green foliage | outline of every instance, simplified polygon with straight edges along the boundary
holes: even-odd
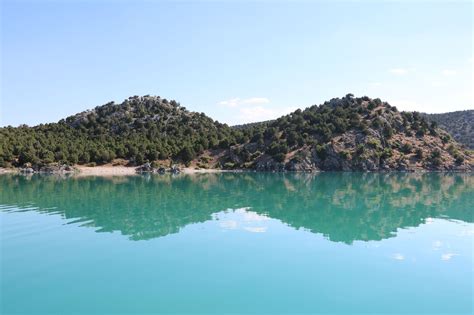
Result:
[[[432,151],[431,154],[431,158],[440,158],[441,156],[441,151],[438,149],[436,149]]]
[[[415,155],[418,160],[422,160],[424,156],[423,151],[421,148],[417,148],[415,151]]]
[[[284,162],[286,155],[283,153],[278,153],[272,157],[276,160],[274,161],[280,162]]]
[[[316,153],[318,157],[322,160],[325,160],[327,156],[326,147],[325,145],[317,145],[316,148]]]
[[[407,142],[403,144],[400,149],[402,153],[408,154],[412,153],[413,148],[412,144],[411,144]]]
[[[386,138],[390,138],[392,137],[394,132],[392,127],[388,125],[385,125],[383,131],[383,133]]]
[[[384,150],[383,150],[381,155],[381,159],[387,159],[391,157],[392,157],[393,153],[392,149],[388,148],[384,148]]]
[[[227,162],[224,164],[224,168],[227,169],[233,169],[235,167],[235,163],[229,162]]]
[[[455,158],[456,165],[457,164],[462,164],[464,161],[465,160],[463,156],[458,152],[456,153],[455,153],[453,157]]]
[[[339,152],[339,155],[345,160],[350,160],[351,156],[351,154],[347,151],[343,151]]]
[[[204,150],[216,148],[220,145],[226,148],[231,144],[235,143],[237,138],[242,139],[250,135],[214,121],[203,114],[190,112],[176,102],[156,97],[144,96],[146,97],[132,97],[119,104],[110,103],[97,107],[93,110],[74,115],[55,123],[31,127],[23,126],[16,128],[10,127],[0,128],[0,148],[6,148],[10,150],[0,150],[0,157],[4,162],[11,162],[17,165],[59,162],[84,164],[92,162],[99,164],[107,163],[116,158],[128,159],[135,164],[172,157],[188,162]]]
[[[192,161],[195,156],[195,152],[194,151],[191,147],[187,146],[186,146],[182,148],[178,154],[178,158],[182,160],[181,161],[187,165]]]
[[[464,111],[459,111],[441,114],[425,114],[426,119],[432,122],[432,126],[441,128],[449,132],[453,136],[455,140],[465,145],[469,148],[474,148],[474,110],[466,110]]]
[[[298,150],[316,153],[320,160],[325,160],[332,145],[336,143],[349,149],[348,142],[355,137],[362,143],[355,148],[354,160],[374,156],[387,159],[393,156],[392,148],[408,155],[414,150],[409,143],[397,147],[392,144],[396,141],[390,140],[396,134],[398,142],[400,136],[414,134],[422,138],[428,131],[435,137],[439,131],[435,123],[428,123],[420,113],[397,112],[395,108],[377,99],[372,100],[368,97],[356,98],[349,94],[342,98],[333,99],[321,105],[299,110],[275,120],[232,127],[217,122],[201,113],[190,112],[176,102],[156,97],[131,97],[120,104],[108,103],[91,110],[68,117],[57,123],[29,127],[25,126],[0,128],[0,166],[22,166],[26,164],[47,164],[55,162],[75,164],[98,164],[109,163],[117,158],[136,165],[154,161],[167,160],[171,163],[183,163],[187,165],[204,153],[213,157],[196,161],[198,167],[206,167],[211,159],[219,158],[219,164],[226,168],[251,167],[262,154],[270,156],[276,161],[284,162],[287,154]],[[455,147],[448,150],[457,161],[463,157]],[[353,160],[348,150],[340,153],[342,159]],[[452,140],[442,131],[442,139],[446,144]],[[237,159],[231,159],[225,154],[235,154]],[[422,152],[416,151],[418,159],[422,159]],[[440,157],[428,157],[436,162]]]
[[[447,134],[446,134],[442,136],[441,135],[441,139],[444,144],[448,143],[450,141],[451,137]]]
[[[433,166],[440,166],[442,162],[441,157],[441,151],[438,149],[436,149],[431,152],[431,154],[429,160]]]
[[[374,138],[370,138],[367,142],[368,145],[372,148],[376,148],[380,146],[381,144],[379,140]]]

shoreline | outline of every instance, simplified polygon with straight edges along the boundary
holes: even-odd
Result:
[[[50,173],[54,175],[68,175],[76,177],[99,176],[103,177],[122,176],[139,176],[147,173],[136,173],[136,167],[119,165],[113,166],[109,164],[107,165],[93,166],[75,165],[76,172]],[[409,170],[405,171],[395,170],[373,171],[327,171],[319,170],[310,172],[298,171],[294,172],[288,171],[282,173],[311,173],[334,172],[349,173],[353,172],[360,173],[412,173],[416,174],[427,173],[463,173],[472,174],[474,171],[446,170],[441,171],[439,170]],[[271,173],[279,173],[281,172],[262,171],[239,169],[232,170],[214,169],[197,169],[188,167],[180,169],[180,174],[196,174],[219,173],[240,173],[244,172]],[[0,168],[0,175],[7,174],[20,174],[20,170],[17,168]],[[41,173],[46,175],[49,173]]]
[[[136,167],[132,166],[114,166],[110,165],[92,166],[92,167],[80,165],[76,165],[75,168],[79,171],[72,176],[125,176],[140,175],[141,173],[136,173]],[[210,173],[226,172],[225,170],[213,169],[202,169],[184,168],[179,172],[182,174]],[[146,174],[145,172],[141,174]]]
[[[74,172],[52,173],[50,174],[65,174],[77,177],[96,176],[102,176],[106,177],[113,176],[133,176],[147,173],[136,173],[136,166],[125,166],[119,165],[115,166],[109,165],[91,166],[77,165],[73,166],[78,171]],[[180,174],[189,174],[208,173],[237,172],[235,171],[224,170],[218,169],[203,169],[185,168],[180,169]],[[20,170],[17,168],[0,168],[0,175],[5,174],[20,174]]]

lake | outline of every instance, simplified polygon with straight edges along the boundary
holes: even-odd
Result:
[[[214,174],[63,178],[56,176],[34,176],[0,175],[1,265],[1,313],[56,314],[108,313],[310,313],[473,314],[474,176],[469,174],[410,174],[334,173],[300,174],[221,173]]]

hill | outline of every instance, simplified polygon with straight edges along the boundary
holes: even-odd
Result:
[[[447,132],[437,127],[435,123],[430,123],[417,112],[400,112],[394,107],[378,99],[371,99],[367,97],[355,98],[350,93],[342,98],[335,98],[319,106],[313,106],[303,110],[298,110],[265,125],[244,129],[250,136],[248,143],[243,143],[232,146],[224,164],[225,167],[249,168],[259,170],[286,170],[299,171],[332,170],[348,171],[352,170],[369,171],[396,170],[464,170],[472,168],[472,161],[469,153],[453,140]]]
[[[35,165],[56,162],[88,164],[92,162],[99,164],[109,162],[116,158],[126,159],[133,165],[141,164],[146,161],[161,160],[172,158],[187,161],[208,148],[228,147],[235,140],[233,128],[215,121],[203,114],[188,111],[177,102],[151,96],[133,96],[119,104],[109,103],[69,117],[58,122],[33,127],[21,126],[17,128],[8,127],[0,129],[0,163],[19,166],[29,163]]]
[[[401,112],[380,99],[356,98],[349,94],[342,98],[337,98],[318,106],[313,106],[267,122],[231,127],[213,120],[202,113],[191,112],[176,102],[152,96],[132,97],[119,104],[109,103],[69,117],[56,123],[31,127],[23,126],[16,128],[10,127],[0,128],[0,166],[21,166],[30,165],[37,167],[55,162],[72,164],[107,163],[119,158],[132,165],[139,165],[148,161],[158,165],[177,163],[202,168],[246,169],[264,171],[306,171],[329,170],[347,171],[418,170],[454,170],[463,171],[472,169],[472,157],[445,131],[437,127],[436,123],[430,123],[418,112]]]
[[[439,114],[422,114],[428,121],[433,121],[437,123],[441,128],[447,131],[452,135],[455,140],[469,148],[474,150],[474,110],[465,110]]]

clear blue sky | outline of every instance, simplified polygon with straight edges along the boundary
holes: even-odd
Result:
[[[150,94],[176,100],[191,110],[204,112],[213,118],[231,124],[273,118],[296,108],[302,108],[350,93],[382,98],[401,109],[438,112],[473,108],[473,5],[471,1],[449,3],[443,2],[417,2],[379,3],[375,1],[341,2],[291,1],[207,1],[178,2],[164,1],[3,1],[1,9],[1,102],[0,125],[34,124],[57,121],[69,115],[112,101],[120,102],[129,96]]]

